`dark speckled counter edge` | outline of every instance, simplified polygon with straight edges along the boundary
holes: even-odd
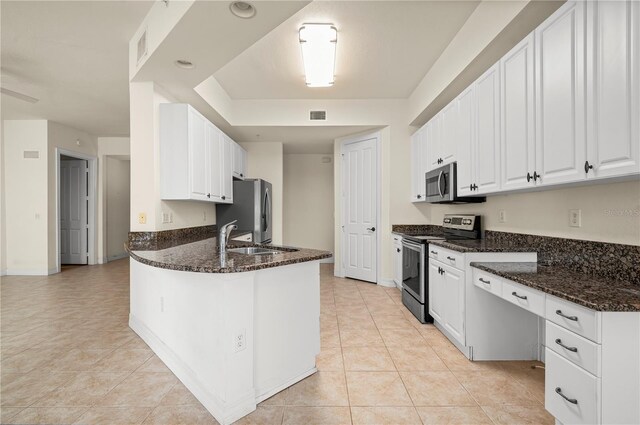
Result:
[[[490,263],[483,263],[471,262],[470,265],[475,268],[495,275],[543,292],[588,308],[592,310],[601,311],[632,312],[636,312],[640,311],[640,307],[632,304],[626,303],[621,301],[609,300],[597,303],[588,301],[578,295],[571,294],[566,291],[555,290],[543,284],[534,282],[518,273],[512,273],[499,270],[495,267],[492,267]],[[571,273],[575,273],[577,278],[581,277],[580,273],[574,272],[567,269],[566,272]],[[603,283],[603,292],[607,291],[606,284]],[[604,295],[602,299],[607,299]],[[578,287],[575,291],[579,291]]]
[[[216,236],[217,232],[217,225],[209,225],[168,230],[141,232],[129,232],[127,249],[140,250],[158,250],[176,246],[201,240]]]

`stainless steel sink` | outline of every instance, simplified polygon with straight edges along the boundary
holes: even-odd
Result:
[[[268,248],[256,247],[241,247],[239,248],[231,248],[226,250],[229,252],[250,255],[259,255],[274,254],[278,254],[282,252]]]

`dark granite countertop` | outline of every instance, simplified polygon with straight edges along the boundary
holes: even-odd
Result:
[[[238,242],[230,243],[229,247],[254,246],[260,246],[280,251],[280,253],[263,255],[250,255],[228,252],[224,258],[220,256],[217,244],[217,237],[190,243],[183,244],[160,250],[129,250],[131,257],[142,263],[156,267],[174,270],[210,273],[235,273],[252,271],[298,263],[306,262],[328,258],[332,256],[331,252],[311,249],[254,244]]]
[[[640,287],[625,281],[615,280],[595,275],[578,272],[559,265],[543,265],[531,262],[472,262],[471,266],[521,284],[578,304],[593,310],[602,311],[633,312],[640,312]]]
[[[430,245],[440,246],[454,251],[466,253],[485,252],[536,252],[537,250],[531,247],[517,244],[513,244],[503,241],[483,239],[472,239],[470,240],[441,240],[429,241]]]

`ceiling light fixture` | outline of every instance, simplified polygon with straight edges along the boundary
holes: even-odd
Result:
[[[236,1],[231,3],[229,7],[232,14],[240,18],[247,19],[254,17],[256,14],[256,10],[254,6],[249,3],[242,1]]]
[[[174,62],[176,66],[182,68],[186,69],[190,69],[194,68],[194,64],[191,62],[187,60],[179,59],[181,60],[177,60]]]
[[[337,28],[331,24],[304,24],[299,30],[299,40],[301,47],[305,73],[305,78],[307,86],[312,87],[328,87],[334,84],[335,59],[337,39]]]

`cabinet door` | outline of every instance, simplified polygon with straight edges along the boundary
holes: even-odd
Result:
[[[475,87],[476,106],[475,110],[476,122],[476,130],[474,156],[475,160],[475,183],[478,187],[474,193],[479,194],[499,191],[500,185],[500,154],[499,150],[500,144],[499,127],[500,115],[500,93],[499,66],[496,64],[477,80]]]
[[[205,119],[193,109],[189,108],[188,112],[189,140],[189,185],[190,199],[199,200],[210,200],[207,196],[209,194],[208,169],[209,153],[206,141]]]
[[[587,78],[587,167],[584,171],[589,179],[640,173],[640,160],[639,156],[640,134],[639,130],[640,116],[639,104],[640,100],[640,45],[639,18],[640,2],[628,0],[626,1],[611,1],[589,2],[587,8],[587,61],[588,65]]]
[[[474,181],[474,145],[473,141],[474,133],[474,86],[472,85],[456,99],[458,110],[457,141],[456,143],[457,151],[456,157],[457,161],[457,193],[461,196],[468,196],[473,194],[471,187]]]
[[[585,66],[584,49],[584,1],[568,1],[535,30],[536,72],[536,171],[541,177],[542,185],[579,181],[585,178],[584,166],[586,151],[584,114],[585,116],[584,83]]]
[[[458,112],[456,100],[454,100],[442,110],[442,117],[440,138],[439,147],[439,156],[442,161],[440,165],[446,164],[455,161],[455,152],[457,140]]]
[[[443,266],[445,272],[442,276],[442,291],[444,302],[442,311],[444,316],[444,325],[454,338],[463,345],[465,344],[464,325],[464,274],[458,270],[447,266]]]
[[[502,182],[501,187],[504,191],[534,186],[536,181],[532,177],[535,169],[534,96],[534,38],[532,33],[516,46],[500,60],[501,94],[501,176]]]
[[[426,171],[430,171],[441,166],[438,159],[441,159],[441,151],[442,153],[441,144],[442,140],[441,135],[441,130],[442,114],[440,113],[428,122],[426,130],[427,167]]]
[[[244,149],[237,143],[233,142],[233,176],[240,179],[244,179],[246,175],[246,153]]]
[[[394,281],[397,286],[402,286],[403,266],[403,261],[402,250],[401,239],[397,242],[394,241],[392,255],[394,267]]]
[[[423,129],[421,129],[412,135],[411,142],[411,202],[420,202],[424,201],[423,193],[426,189],[426,184],[424,180],[422,150],[423,145],[422,138]],[[422,188],[423,184],[425,187],[424,191]]]
[[[234,142],[225,134],[221,132],[222,146],[222,160],[221,164],[222,176],[221,180],[222,182],[222,203],[233,203],[233,146]]]
[[[206,133],[206,138],[208,153],[208,176],[209,184],[207,198],[215,202],[220,202],[222,194],[222,176],[220,164],[221,164],[222,156],[220,138],[220,132],[212,123],[206,123],[205,129]]]
[[[430,260],[428,269],[429,271],[429,286],[428,290],[429,300],[429,313],[434,319],[436,321],[444,325],[443,314],[445,306],[444,302],[443,285],[443,278],[438,271],[439,267],[443,267],[435,260]]]

